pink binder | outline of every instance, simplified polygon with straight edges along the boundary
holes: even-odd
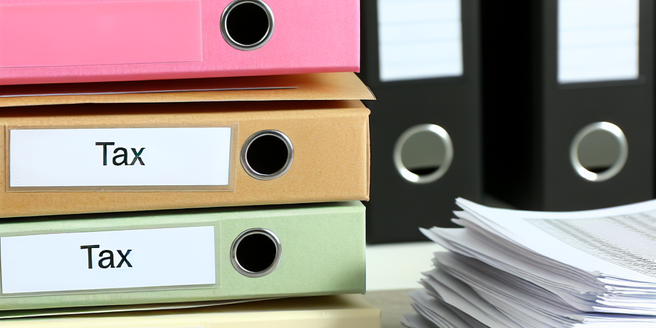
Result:
[[[318,72],[359,71],[359,0],[353,0],[67,0],[0,0],[0,84],[62,83],[264,75],[292,74]]]

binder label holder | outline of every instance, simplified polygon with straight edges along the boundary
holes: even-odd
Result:
[[[220,127],[146,128],[114,128],[8,129],[9,147],[8,190],[16,191],[27,190],[62,191],[79,188],[102,191],[107,189],[118,190],[170,189],[174,188],[234,190],[233,170],[234,145],[236,125]]]
[[[0,47],[13,50],[3,52],[0,58],[0,67],[16,68],[23,67],[38,67],[80,65],[110,65],[152,63],[203,62],[201,19],[201,0],[157,0],[155,1],[114,1],[31,3],[0,4]]]
[[[635,80],[639,78],[639,0],[558,0],[558,80],[560,84],[597,82],[623,80]]]
[[[380,81],[385,82],[420,79],[463,76],[463,52],[461,10],[461,0],[428,1],[416,0],[379,0],[377,5],[380,59],[379,63]]]
[[[4,237],[0,238],[0,257],[2,288],[2,295],[7,296],[14,294],[68,292],[89,290],[134,289],[158,287],[201,285],[212,285],[216,283],[215,248],[215,226],[199,226],[197,227],[183,227],[113,231],[63,233]]]

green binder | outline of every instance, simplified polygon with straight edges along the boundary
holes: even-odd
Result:
[[[365,293],[365,207],[359,202],[192,210],[67,216],[40,218],[36,221],[17,220],[0,223],[0,310],[37,309],[67,307],[248,299],[275,297]]]

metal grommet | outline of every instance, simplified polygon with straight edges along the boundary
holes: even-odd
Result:
[[[442,177],[448,170],[452,162],[454,153],[452,141],[446,130],[439,126],[434,124],[420,124],[412,127],[403,132],[397,140],[393,154],[393,160],[396,168],[403,178],[413,183],[422,184],[434,182]],[[423,132],[428,132],[433,134],[441,142],[443,147],[442,162],[436,170],[429,174],[422,175],[414,173],[404,164],[403,157],[403,150],[408,140],[412,137]]]
[[[607,122],[596,122],[586,126],[577,133],[572,141],[570,148],[570,161],[577,174],[587,180],[595,182],[605,181],[617,175],[623,169],[628,157],[628,142],[622,130],[615,124]],[[579,156],[579,147],[584,139],[591,134],[600,131],[610,134],[617,142],[619,147],[619,152],[616,159],[610,167],[601,172],[594,172],[590,170],[583,165]]]
[[[245,231],[239,234],[232,243],[230,251],[230,258],[233,268],[242,275],[251,278],[255,278],[268,275],[276,269],[280,261],[282,249],[280,242],[276,235],[269,230],[261,228],[253,228]]]
[[[289,169],[293,161],[294,150],[290,139],[282,132],[275,130],[262,130],[251,135],[245,142],[241,150],[240,160],[243,168],[250,176],[259,180],[271,180],[279,177],[285,174]],[[270,151],[274,151],[273,155]],[[284,150],[282,146],[284,143]]]
[[[221,16],[221,33],[226,42],[234,48],[245,51],[258,49],[268,42],[273,34],[275,23],[272,11],[266,3],[260,0],[235,0],[228,5],[224,10]],[[238,30],[235,30],[229,26],[233,22],[244,22],[241,15],[248,15],[250,10],[250,14],[260,15],[262,19],[265,17],[260,14],[264,13],[267,21],[266,24],[262,21],[257,21],[254,23],[259,23],[266,26],[266,30],[262,33],[256,30],[254,35],[248,32],[252,32],[253,20],[248,20],[251,28],[247,29],[242,27]],[[235,21],[231,21],[231,14],[238,16]],[[253,11],[253,9],[258,10],[259,8],[262,12]]]

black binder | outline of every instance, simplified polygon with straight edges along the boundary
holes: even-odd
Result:
[[[379,19],[379,0],[362,0],[362,71],[360,76],[378,98],[366,104],[373,111],[370,118],[371,140],[371,200],[367,204],[367,243],[378,243],[426,240],[418,231],[418,227],[452,226],[451,219],[456,208],[453,200],[458,196],[479,201],[482,193],[481,136],[479,9],[478,0],[456,0],[439,2],[456,8],[461,13],[459,22],[427,24],[430,29],[404,32],[411,43],[418,36],[452,32],[455,25],[461,33],[461,73],[421,76],[421,69],[399,70],[403,74],[414,71],[418,76],[390,80],[380,68],[385,55],[379,46],[381,35],[379,28],[388,28]],[[443,44],[438,44],[417,52],[416,56],[428,58],[452,57],[448,54],[440,54]],[[414,6],[414,10],[419,16],[434,9]],[[453,43],[443,47],[454,52]],[[402,5],[414,5],[405,1],[396,1]],[[429,64],[425,71],[435,69]],[[421,146],[413,150],[415,142]],[[421,151],[428,146],[432,151]],[[446,24],[445,32],[439,29]]]
[[[520,209],[543,210],[579,210],[611,206],[646,200],[653,197],[654,169],[654,46],[654,1],[646,0],[617,2],[618,10],[603,9],[614,14],[600,20],[596,12],[599,8],[587,3],[564,0],[542,0],[513,3],[512,9],[492,1],[482,4],[484,140],[485,192]],[[612,52],[596,38],[579,31],[589,24],[594,29],[605,21],[622,20],[623,15],[630,18],[623,31],[636,36],[636,43],[629,42],[614,48],[619,55],[607,65],[597,65]],[[587,144],[594,134],[608,139],[596,149]],[[618,76],[614,76],[610,68],[623,63],[627,63]],[[616,34],[605,32],[600,37],[611,40]],[[609,151],[611,160],[604,164],[603,153]],[[637,7],[634,14],[625,12],[628,6]],[[636,45],[635,57],[629,51]],[[584,6],[574,11],[572,5]],[[607,75],[596,79],[594,74]],[[576,35],[579,41],[571,42]],[[623,132],[614,135],[616,129]]]

